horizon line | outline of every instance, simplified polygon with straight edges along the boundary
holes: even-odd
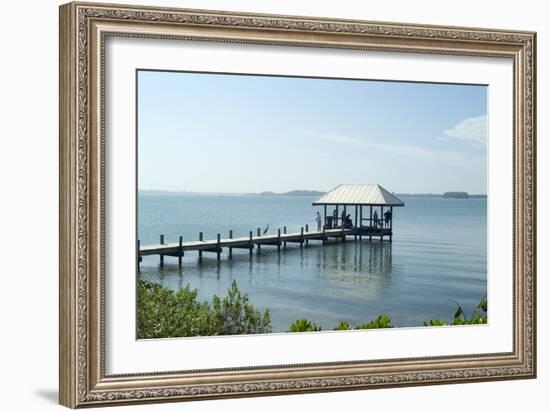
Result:
[[[233,192],[229,191],[225,192],[219,191],[202,191],[184,190],[178,189],[174,190],[170,189],[138,189],[138,192],[155,192],[176,193],[199,194],[208,194],[217,195],[221,194],[244,195],[250,195],[266,193],[277,195],[280,195],[295,192],[305,192],[326,193],[331,190],[302,189],[294,189],[281,192],[277,192],[269,190],[242,192]],[[464,190],[450,190],[443,192],[401,192],[390,191],[390,193],[398,195],[442,195],[446,193],[466,193],[471,196],[482,195],[487,196],[487,193],[475,193]]]

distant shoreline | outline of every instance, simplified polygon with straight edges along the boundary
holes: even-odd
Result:
[[[433,198],[456,199],[469,199],[482,198],[486,199],[488,194],[471,194],[465,193],[466,195],[461,194],[457,195],[450,194],[446,193],[440,194],[435,194],[431,193],[425,194],[421,193],[417,194],[403,193],[396,193],[395,196],[402,198]]]
[[[323,195],[327,192],[312,190],[293,190],[286,192],[278,193],[270,191],[266,191],[257,193],[238,193],[216,192],[204,192],[182,191],[158,190],[138,190],[139,194],[154,195],[178,195],[201,196],[242,196],[247,195],[254,196],[291,196],[318,197]],[[433,198],[456,199],[466,199],[487,198],[487,194],[471,194],[464,192],[447,192],[442,194],[434,193],[394,193],[397,197],[404,198]]]

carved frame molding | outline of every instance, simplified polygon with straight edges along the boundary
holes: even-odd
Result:
[[[536,298],[535,294],[536,256],[536,197],[535,92],[536,78],[535,33],[525,32],[355,21],[208,11],[141,7],[85,3],[70,3],[60,7],[60,402],[69,407],[291,393],[464,382],[517,378],[533,378],[536,374]],[[481,355],[259,367],[136,375],[106,376],[104,370],[104,184],[104,43],[109,36],[233,42],[269,45],[344,48],[400,52],[487,56],[513,59],[514,63],[514,312],[514,352]]]

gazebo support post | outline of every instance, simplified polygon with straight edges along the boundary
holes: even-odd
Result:
[[[393,214],[393,206],[390,206],[390,227],[389,225],[390,232],[389,241],[392,242],[393,230],[392,231]]]
[[[342,218],[342,234],[344,234],[342,237],[342,240],[346,241],[346,236],[344,233],[344,223],[346,220],[346,218],[348,215],[347,207],[345,205],[344,207],[344,218]]]
[[[380,240],[383,241],[384,234],[383,236],[384,230],[384,225],[385,223],[383,213],[383,206],[381,206],[380,209],[381,210],[380,215],[379,221],[380,223],[380,231],[381,237],[380,235]]]
[[[372,241],[372,205],[370,205],[370,210],[369,227],[369,242]]]
[[[347,216],[347,209],[346,205],[344,205],[343,212],[344,218],[341,219],[342,237],[342,241],[346,241],[346,236],[344,232],[344,225],[345,219]]]
[[[357,228],[358,212],[358,207],[359,206],[355,205],[355,215],[354,213],[355,221],[355,225],[354,223],[355,229],[355,233]],[[357,234],[355,234],[354,237],[354,241],[357,241]]]
[[[363,222],[363,207],[361,204],[359,211],[360,215],[359,222],[359,229],[362,230]],[[359,237],[359,241],[362,241],[362,231],[360,231]]]

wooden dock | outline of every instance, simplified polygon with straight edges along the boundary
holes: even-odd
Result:
[[[251,230],[249,236],[233,238],[233,233],[231,229],[228,238],[222,238],[218,233],[216,239],[208,240],[203,240],[203,233],[199,233],[199,239],[195,241],[189,241],[183,242],[183,237],[179,236],[179,243],[164,243],[164,235],[160,235],[160,244],[141,246],[138,239],[138,247],[139,251],[138,266],[144,256],[160,255],[160,265],[163,266],[165,256],[176,257],[180,266],[185,252],[197,251],[200,260],[204,252],[216,253],[218,261],[225,247],[228,251],[228,258],[232,259],[232,249],[248,249],[251,257],[255,247],[260,252],[262,246],[275,246],[279,252],[288,243],[298,243],[301,247],[309,245],[309,241],[320,241],[323,245],[330,239],[339,239],[344,242],[348,236],[353,236],[355,240],[367,237],[372,241],[372,237],[378,237],[382,240],[386,235],[391,242],[392,230],[388,228],[359,227],[327,229],[319,231],[309,231],[307,224],[305,229],[301,228],[300,232],[287,233],[286,228],[278,229],[276,234],[261,235],[260,228],[254,236]]]

